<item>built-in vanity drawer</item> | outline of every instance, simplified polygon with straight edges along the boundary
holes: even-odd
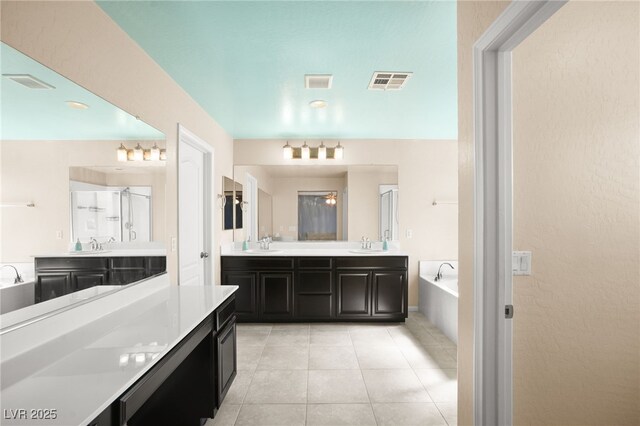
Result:
[[[354,268],[371,270],[372,269],[406,269],[408,266],[408,260],[406,256],[353,256],[349,257],[342,257],[336,258],[336,268]]]
[[[226,256],[222,257],[222,269],[261,270],[292,269],[294,268],[294,258],[288,258],[265,256],[243,256],[232,257]]]
[[[54,257],[50,258],[35,258],[35,270],[61,270],[92,269],[96,270],[101,269],[108,269],[109,261],[108,263],[108,258],[102,257]]]
[[[327,257],[304,257],[297,259],[298,267],[301,269],[331,269],[333,262],[333,258]]]
[[[226,302],[218,308],[216,312],[216,316],[215,329],[220,331],[224,326],[235,313],[235,297]]]
[[[146,257],[114,257],[110,259],[111,269],[145,269]]]

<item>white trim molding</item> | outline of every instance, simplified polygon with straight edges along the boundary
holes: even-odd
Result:
[[[474,405],[474,425],[512,425],[512,321],[505,317],[505,306],[512,304],[512,277],[511,264],[512,242],[512,152],[511,51],[565,4],[566,0],[514,0],[478,40],[474,46],[473,56],[474,90],[474,149],[475,171],[474,194]]]

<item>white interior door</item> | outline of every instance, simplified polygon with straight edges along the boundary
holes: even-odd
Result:
[[[209,146],[181,127],[179,133],[179,280],[179,285],[198,285],[211,284],[212,272],[210,257],[212,247],[211,222],[211,176],[212,154]]]
[[[245,177],[245,188],[244,201],[248,204],[245,204],[243,224],[245,231],[245,238],[249,241],[256,241],[258,238],[258,184],[257,179],[250,174],[248,172]]]

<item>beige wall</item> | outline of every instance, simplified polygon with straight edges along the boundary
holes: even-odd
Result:
[[[398,180],[398,174],[394,173],[373,171],[371,166],[364,166],[362,167],[354,166],[349,168],[348,173],[348,180],[349,184],[348,189],[348,240],[353,241],[360,240],[363,236],[375,241],[379,239],[379,185],[384,184],[397,184]]]
[[[161,131],[167,136],[167,203],[166,234],[168,239],[177,237],[177,124],[181,124],[214,147],[215,151],[215,168],[214,193],[221,194],[222,176],[232,176],[233,153],[232,138],[134,42],[92,1],[69,2],[55,1],[2,1],[1,6],[1,40],[9,45],[52,69]],[[219,243],[233,240],[231,232],[222,232],[222,222],[219,209],[214,209],[215,272],[219,270]],[[168,269],[173,282],[177,279],[177,252],[168,251]],[[214,272],[214,281],[218,283],[218,273]]]
[[[640,425],[640,117],[640,7],[638,2],[572,2],[566,5],[515,50],[513,55],[514,113],[514,250],[532,250],[532,276],[514,277],[514,423],[520,425]]]
[[[37,254],[60,253],[67,251],[70,243],[69,189],[70,167],[85,166],[123,166],[115,159],[115,152],[121,141],[0,141],[0,168],[2,172],[0,183],[0,202],[10,203],[18,201],[34,202],[35,208],[3,208],[1,212],[0,229],[1,238],[0,249],[0,262],[33,262],[32,256]],[[131,177],[130,184],[149,185],[154,188],[154,226],[154,236],[157,241],[164,241],[165,223],[165,179],[164,167],[159,170],[149,168],[150,174],[122,175]],[[122,177],[110,178],[108,174],[93,172],[90,180],[100,179],[104,185],[121,185]],[[58,231],[62,231],[62,238],[57,238]]]
[[[398,165],[400,233],[401,249],[409,254],[409,306],[418,306],[418,261],[423,260],[433,260],[456,259],[458,251],[458,210],[456,205],[431,206],[434,199],[453,201],[457,200],[458,182],[458,147],[455,140],[341,140],[341,144],[345,147],[345,158],[339,162],[344,165]],[[266,165],[291,164],[291,160],[283,160],[282,155],[283,140],[236,140],[234,144],[234,161],[238,164],[262,164]],[[411,239],[406,238],[406,230],[412,230],[413,235]],[[326,145],[333,146],[338,142],[324,140]],[[314,146],[320,145],[319,141],[307,141]],[[322,164],[316,160],[312,160],[307,164]],[[351,198],[348,209],[352,209]],[[279,232],[276,225],[273,232]]]
[[[473,66],[472,47],[475,42],[504,9],[508,6],[509,2],[475,1],[457,1],[458,85],[458,194],[459,198],[458,237],[459,283],[458,318],[458,424],[463,425],[473,425],[473,268],[474,214],[473,203],[474,171],[473,136]]]

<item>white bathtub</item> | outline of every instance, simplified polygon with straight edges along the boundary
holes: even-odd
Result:
[[[420,285],[419,292],[419,310],[435,325],[451,340],[457,344],[458,314],[458,262],[445,260],[443,261],[423,261],[419,262]],[[453,265],[455,269],[453,270],[446,265],[441,268],[443,278],[438,281],[434,281],[439,267],[444,261]]]

